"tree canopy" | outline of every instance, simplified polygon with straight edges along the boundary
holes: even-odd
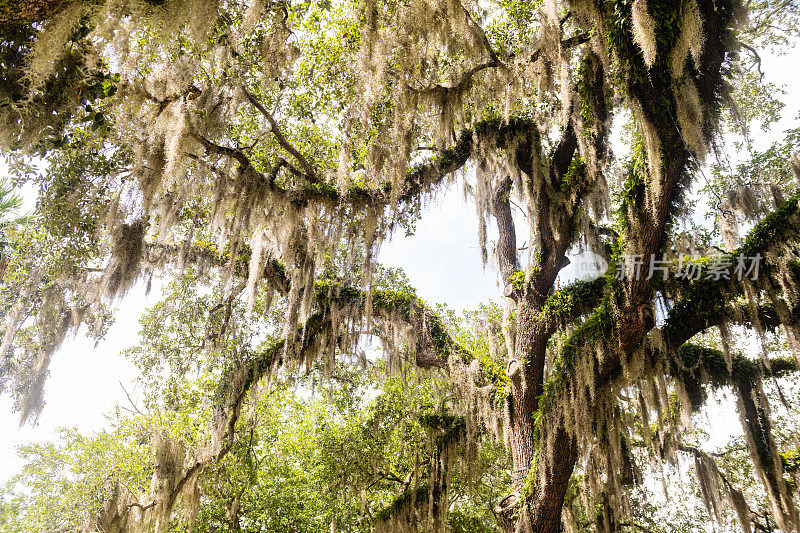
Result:
[[[25,422],[41,412],[49,362],[68,333],[82,327],[96,339],[105,336],[117,304],[137,281],[164,278],[167,296],[143,317],[141,344],[129,353],[142,371],[143,407],[113,417],[108,430],[90,438],[67,431],[59,443],[26,447],[30,486],[2,500],[4,527],[55,530],[366,530],[620,531],[661,528],[642,496],[663,471],[693,462],[698,497],[710,518],[745,530],[800,530],[796,498],[797,430],[786,416],[797,408],[790,388],[800,364],[798,128],[761,151],[750,140],[782,116],[781,92],[764,80],[760,53],[785,51],[799,38],[800,7],[786,0],[583,0],[507,1],[27,0],[0,4],[0,145],[14,182],[38,187],[36,211],[24,221],[4,225],[0,382]],[[380,245],[399,231],[412,232],[425,207],[458,180],[477,212],[479,260],[497,269],[503,301],[460,315],[417,297],[412,280],[379,264]],[[692,417],[718,389],[734,394],[744,437],[721,456],[703,450]],[[562,275],[577,251],[608,267],[590,279],[568,280]],[[748,155],[731,163],[731,147]],[[689,515],[671,518],[691,528]]]

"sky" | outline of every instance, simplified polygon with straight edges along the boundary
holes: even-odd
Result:
[[[136,369],[120,355],[121,351],[136,343],[139,317],[147,305],[155,303],[158,298],[157,290],[145,295],[143,286],[137,285],[119,305],[115,323],[104,340],[96,345],[81,334],[67,341],[54,357],[45,391],[45,407],[37,425],[20,427],[7,398],[0,399],[0,481],[19,470],[21,464],[14,451],[16,446],[30,441],[52,439],[59,426],[76,427],[85,432],[101,429],[105,422],[104,414],[110,412],[116,404],[127,405],[125,390],[132,391]],[[381,246],[379,261],[387,266],[402,267],[422,298],[431,303],[445,303],[457,310],[475,307],[490,299],[499,300],[502,294],[491,266],[482,267],[478,246],[478,223],[473,204],[464,202],[460,182],[456,181],[447,192],[428,205],[414,235],[408,237],[400,233]],[[782,130],[797,124],[800,102],[800,49],[784,57],[764,56],[764,69],[768,79],[784,86],[788,93],[784,119],[769,134],[755,138],[756,145],[767,146]],[[717,407],[712,403],[708,418],[725,421],[715,426],[710,445],[722,443],[739,430],[738,422],[729,423],[735,415],[728,400]],[[527,231],[517,230],[520,245],[525,240]],[[489,240],[496,235],[489,224]],[[0,176],[5,171],[0,165]]]

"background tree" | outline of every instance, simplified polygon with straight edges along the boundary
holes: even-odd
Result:
[[[617,0],[479,4],[457,2],[253,2],[109,0],[23,3],[24,15],[4,27],[4,148],[16,161],[17,180],[35,180],[42,191],[33,228],[22,231],[3,286],[6,331],[2,345],[4,381],[16,395],[23,419],[37,415],[50,356],[69,330],[86,322],[101,336],[108,316],[103,302],[122,295],[136,279],[172,265],[205,276],[218,269],[224,300],[209,311],[209,336],[189,349],[217,353],[221,379],[209,422],[199,426],[194,450],[188,434],[155,438],[155,465],[146,502],[112,499],[97,527],[167,526],[177,501],[239,444],[236,431],[248,391],[270,374],[299,362],[331,369],[346,355],[358,354],[366,335],[380,338],[390,369],[408,356],[419,367],[448,378],[437,417],[452,411],[463,417],[465,463],[473,464],[479,436],[494,438],[508,447],[512,463],[509,494],[493,509],[505,531],[554,531],[579,524],[564,498],[575,490],[587,521],[606,531],[628,527],[629,487],[637,483],[631,449],[640,442],[658,460],[671,461],[687,449],[694,455],[704,498],[714,510],[727,498],[746,531],[754,521],[739,489],[725,483],[713,458],[682,441],[683,424],[707,399],[707,389],[730,388],[735,392],[749,456],[779,529],[798,530],[800,520],[786,480],[765,384],[797,369],[796,360],[769,348],[766,333],[777,327],[789,347],[796,347],[798,198],[789,177],[800,165],[785,158],[793,151],[794,138],[753,162],[768,165],[771,181],[749,182],[747,164],[726,172],[739,185],[724,199],[709,181],[708,190],[717,200],[722,241],[695,240],[681,229],[693,206],[683,200],[706,156],[725,145],[719,134],[733,123],[747,134],[753,120],[773,121],[781,107],[757,78],[760,45],[796,37],[798,10],[793,2]],[[481,319],[480,341],[449,324],[405,287],[381,286],[374,258],[380,243],[398,229],[411,230],[423,204],[468,167],[476,172],[465,184],[477,207],[483,261],[488,261],[487,224],[494,219],[499,234],[492,253],[504,290],[504,308]],[[381,518],[377,527],[417,528],[420,508],[433,528],[445,528],[453,442],[445,437],[431,453],[424,491],[406,492]],[[610,268],[604,278],[557,286],[569,252],[580,245],[605,258]],[[232,321],[252,319],[248,311],[278,300],[281,328],[271,343],[260,343],[255,319],[247,335],[229,338]],[[734,259],[763,258],[758,277],[715,276],[725,265],[711,245],[718,245]],[[652,266],[681,265],[686,253],[703,256],[690,262],[706,273],[699,279],[651,276]],[[742,356],[732,338],[741,323],[762,338],[761,359]],[[609,148],[612,118],[629,121],[629,152],[615,159]],[[721,333],[721,349],[691,343],[693,337],[715,326]],[[617,276],[627,258],[637,258],[643,275]],[[49,171],[33,173],[25,157],[44,155]],[[732,220],[759,220],[742,241]],[[456,428],[438,417],[434,425],[443,438]],[[521,255],[517,235],[520,224],[527,243]]]
[[[360,371],[341,365],[327,369],[315,364],[307,371],[290,367],[266,380],[247,394],[231,446],[206,468],[187,480],[167,525],[168,530],[233,531],[373,531],[378,519],[408,492],[424,494],[432,458],[443,444],[452,444],[455,469],[448,480],[449,522],[454,531],[491,531],[495,520],[490,509],[504,487],[508,458],[501,446],[484,446],[472,464],[456,459],[464,453],[464,423],[456,416],[443,414],[434,382],[442,378],[404,373],[387,375],[384,361],[376,360]],[[190,270],[164,289],[164,299],[142,316],[142,342],[127,353],[142,371],[129,401],[110,416],[108,429],[90,437],[65,428],[56,442],[23,446],[19,451],[26,465],[0,493],[0,531],[72,531],[113,528],[114,513],[129,506],[131,514],[155,502],[144,499],[171,451],[190,461],[207,444],[206,434],[196,429],[210,422],[221,379],[235,355],[229,344],[199,354],[195,346],[208,338],[208,310],[220,299]],[[245,334],[238,320],[229,324],[228,341]],[[165,450],[164,442],[180,442],[180,449]],[[425,511],[412,518],[422,524],[429,518]],[[144,530],[154,525],[145,521]]]

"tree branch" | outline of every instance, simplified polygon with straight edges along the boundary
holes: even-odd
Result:
[[[243,86],[241,87],[246,98],[268,121],[272,132],[279,144],[299,162],[301,166],[305,171],[305,178],[312,182],[318,182],[319,180],[313,168],[307,160],[285,137],[281,131],[277,122],[270,112],[259,102],[255,96]]]
[[[358,288],[328,281],[316,281],[315,286],[315,302],[318,308],[318,315],[315,320],[322,321],[327,319],[333,307],[344,308],[364,313],[369,299],[378,318],[396,323],[404,323],[412,328],[416,337],[416,364],[421,367],[448,368],[448,357],[454,353],[468,358],[468,352],[451,337],[441,319],[416,296],[393,290],[374,290],[369,294]],[[151,245],[146,246],[146,259],[154,252],[158,257],[147,259],[153,264],[163,265],[168,263],[193,262],[197,263],[205,261],[219,267],[227,266],[230,260],[226,255],[209,248],[192,245]],[[281,263],[273,260],[265,265],[262,276],[274,290],[285,296],[290,292],[290,281]],[[235,275],[245,278],[249,277],[249,250],[245,249],[240,253],[232,267]],[[309,323],[316,322],[309,317]],[[308,325],[302,330],[307,332]],[[302,348],[309,347],[307,342]]]
[[[492,194],[492,202],[493,212],[498,229],[499,235],[496,248],[496,253],[501,277],[506,286],[505,295],[516,299],[516,292],[509,278],[518,270],[515,226],[510,205],[510,195],[513,182],[510,176],[499,180]]]
[[[732,315],[728,302],[744,294],[745,284],[734,279],[727,280],[699,279],[692,282],[682,290],[680,300],[674,304],[668,315],[662,330],[668,343],[676,348],[700,331],[718,323],[724,318]],[[730,255],[736,257],[740,256],[748,258],[759,256],[764,258],[776,247],[800,240],[800,214],[798,210],[799,195],[795,195],[784,202],[780,208],[768,215],[753,228],[741,246]],[[775,267],[765,260],[760,262],[759,278],[768,279],[774,271]],[[766,307],[761,312],[768,323],[774,322],[774,316],[765,315]]]
[[[322,282],[316,282],[316,302],[322,308],[321,313],[326,314],[333,306],[356,308],[365,311],[368,300],[371,300],[373,312],[381,319],[391,323],[404,323],[412,329],[415,339],[415,363],[422,368],[436,367],[449,371],[449,357],[454,354],[464,358],[470,357],[469,352],[452,338],[438,315],[426,306],[422,300],[415,296],[392,290],[375,290],[369,295],[357,288]]]
[[[737,44],[747,50],[752,54],[759,73],[759,79],[763,81],[764,75],[762,68],[762,60],[760,56],[756,50],[752,47],[740,41],[737,41]]]
[[[553,333],[559,326],[572,323],[580,317],[588,314],[596,308],[600,303],[608,281],[602,277],[589,281],[577,281],[556,291],[548,297],[539,314],[539,321],[548,324]]]

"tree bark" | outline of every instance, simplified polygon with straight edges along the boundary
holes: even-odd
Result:
[[[13,0],[0,2],[0,27],[4,26],[26,24],[37,22],[53,17],[68,4],[68,0],[24,0],[20,1]]]
[[[553,453],[553,469],[543,474],[544,479],[539,483],[535,495],[528,507],[530,527],[525,531],[541,533],[556,533],[560,530],[561,520],[561,513],[570,478],[573,472],[577,459],[577,448],[574,438],[568,435],[562,425],[557,428],[553,428],[556,432],[555,437],[556,441]]]

